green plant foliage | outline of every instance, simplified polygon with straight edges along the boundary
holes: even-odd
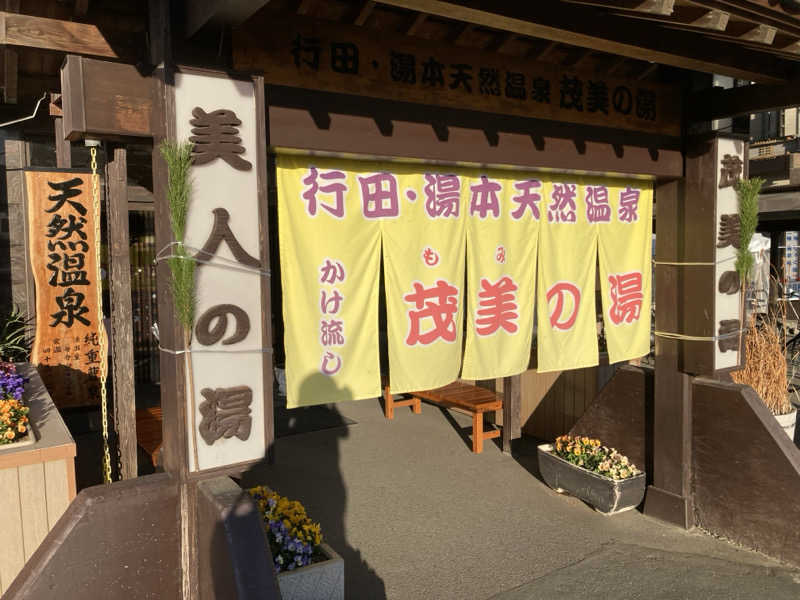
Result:
[[[0,359],[7,360],[13,362],[24,362],[28,360],[30,353],[30,336],[29,338],[30,318],[18,307],[14,306],[11,310],[0,315]]]
[[[758,223],[759,197],[761,188],[765,182],[764,178],[757,177],[749,179],[742,179],[737,182],[736,189],[739,201],[740,241],[735,267],[743,284],[747,281],[754,264],[754,259],[749,250],[749,245]]]
[[[172,275],[171,285],[177,318],[186,331],[191,331],[194,323],[195,301],[195,264],[183,245],[187,217],[191,194],[191,182],[189,176],[191,161],[192,144],[189,142],[179,143],[171,141],[163,141],[160,147],[160,151],[167,164],[168,170],[168,182],[167,195],[170,212],[170,225],[177,244],[168,262]]]
[[[160,146],[160,151],[167,164],[169,173],[167,193],[170,211],[170,223],[175,241],[183,241],[191,191],[191,182],[189,178],[189,170],[191,166],[192,143],[188,142],[179,143],[174,141],[164,140]]]

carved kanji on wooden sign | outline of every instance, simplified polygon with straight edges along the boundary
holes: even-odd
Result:
[[[720,217],[717,248],[723,248],[731,245],[738,250],[740,246],[740,222],[738,214],[722,214]]]
[[[722,188],[732,186],[740,179],[743,169],[743,162],[739,156],[729,154],[725,154],[721,161],[719,184],[719,188]]]
[[[238,127],[242,124],[233,111],[225,109],[221,109],[206,113],[201,107],[195,107],[192,112],[195,118],[190,120],[193,135],[189,139],[194,145],[192,153],[192,161],[194,165],[200,165],[211,162],[219,157],[236,170],[248,171],[252,168],[252,164],[238,155],[245,152],[239,133]]]
[[[731,295],[738,293],[741,285],[739,274],[734,270],[730,270],[724,272],[720,278],[718,285],[718,289],[719,293]]]
[[[213,210],[214,220],[213,227],[208,239],[194,258],[203,261],[208,261],[213,258],[222,242],[225,241],[234,257],[240,263],[253,268],[260,268],[261,263],[258,259],[247,253],[238,241],[231,230],[229,225],[230,215],[224,208],[216,208]]]
[[[244,441],[249,438],[252,426],[252,419],[250,407],[252,400],[252,389],[246,386],[235,386],[236,387],[210,389],[206,388],[202,389],[201,393],[205,399],[199,406],[202,419],[198,428],[203,439],[209,446],[221,438],[230,438],[235,436]]]
[[[733,351],[738,351],[740,335],[739,337],[740,321],[737,319],[727,319],[719,321],[718,335],[719,337],[718,342],[719,350],[722,352]]]
[[[250,318],[242,308],[232,304],[219,304],[210,308],[203,313],[197,321],[195,328],[196,337],[199,343],[206,346],[215,344],[221,340],[223,345],[231,345],[244,340],[250,331]],[[235,332],[230,336],[223,340],[227,327],[229,313],[235,320]]]

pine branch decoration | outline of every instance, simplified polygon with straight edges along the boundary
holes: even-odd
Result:
[[[174,238],[178,243],[174,248],[173,255],[168,261],[172,276],[171,285],[177,319],[187,332],[191,332],[194,323],[195,301],[195,272],[196,264],[187,252],[183,244],[191,192],[191,182],[189,176],[191,162],[192,144],[188,142],[181,143],[165,140],[160,146],[160,151],[167,164],[168,170],[168,182],[167,193],[170,215],[170,223]]]
[[[749,245],[758,223],[759,199],[760,190],[765,182],[764,178],[757,177],[749,179],[742,179],[737,182],[736,189],[739,201],[739,211],[740,239],[735,266],[742,282],[746,282],[752,270],[755,261],[749,250]]]

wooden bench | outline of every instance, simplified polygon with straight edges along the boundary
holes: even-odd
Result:
[[[138,444],[151,458],[154,467],[158,465],[163,441],[162,424],[162,411],[160,406],[136,410],[136,435]]]
[[[421,413],[421,399],[449,408],[461,409],[471,414],[473,422],[472,429],[472,449],[474,453],[482,453],[484,440],[500,437],[500,430],[496,429],[484,432],[484,413],[502,409],[502,399],[495,393],[487,389],[458,382],[454,382],[443,387],[431,390],[410,392],[411,399],[395,400],[390,391],[388,384],[384,384],[385,414],[386,418],[394,419],[394,408],[400,406],[411,406],[414,413]]]

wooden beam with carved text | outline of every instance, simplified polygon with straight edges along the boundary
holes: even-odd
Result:
[[[681,90],[676,87],[608,77],[605,73],[578,73],[575,69],[435,42],[297,16],[286,17],[280,20],[270,14],[256,17],[234,33],[233,44],[234,69],[241,71],[262,71],[270,84],[484,112],[659,134],[678,137],[681,132]]]

